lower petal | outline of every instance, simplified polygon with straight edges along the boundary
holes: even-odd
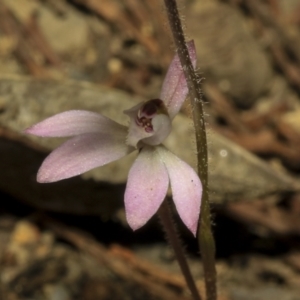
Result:
[[[169,183],[169,177],[165,166],[161,160],[155,148],[146,146],[142,149],[129,172],[125,195],[125,207],[127,220],[130,227],[135,230],[143,226],[157,211],[164,199],[166,195]]]
[[[102,166],[108,163],[116,160],[130,153],[134,149],[128,147],[125,143],[126,134],[113,136],[109,134],[95,133],[90,133],[77,136],[65,142],[51,153],[44,161],[38,172],[37,181],[42,183],[53,182],[79,175],[87,171],[97,167]]]
[[[171,184],[173,199],[174,202],[179,215],[183,222],[191,232],[195,235],[197,230],[199,217],[200,213],[200,209],[202,193],[202,185],[200,180],[196,172],[190,166],[168,150],[164,146],[160,146],[156,148],[158,152],[167,169],[169,176]]]

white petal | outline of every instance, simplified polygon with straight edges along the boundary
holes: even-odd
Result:
[[[42,183],[49,182],[53,182],[72,177],[83,173],[91,169],[101,166],[118,159],[130,153],[133,149],[128,147],[125,143],[125,135],[123,134],[116,135],[97,133],[89,133],[74,137],[64,143],[50,154],[44,161],[38,172],[37,181]]]
[[[94,133],[98,132],[109,133],[113,135],[121,131],[122,129],[126,133],[127,128],[102,115],[93,112],[80,110],[71,110],[64,112],[60,113],[48,118],[43,121],[32,126],[25,130],[25,132],[33,135],[45,137],[65,137],[77,135],[87,133]]]
[[[157,150],[166,166],[170,179],[172,191],[173,199],[174,202],[179,215],[183,222],[191,232],[195,235],[197,230],[199,217],[200,213],[200,209],[202,193],[202,185],[200,180],[196,172],[191,167],[168,150],[163,146],[158,146]]]
[[[125,193],[125,207],[127,220],[130,227],[135,230],[142,226],[155,214],[163,201],[166,195],[169,183],[169,177],[165,166],[162,162],[155,148],[147,146],[142,149],[129,172],[128,180]]]

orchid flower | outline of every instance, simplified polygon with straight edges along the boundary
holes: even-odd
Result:
[[[188,89],[178,55],[175,55],[168,70],[159,98],[140,103],[132,108],[123,112],[129,116],[130,120],[128,128],[102,115],[92,112],[80,110],[71,110],[57,114],[25,130],[25,132],[33,135],[45,137],[73,137],[56,149],[44,160],[37,174],[37,181],[41,183],[53,182],[72,177],[119,159],[137,149],[138,155],[129,172],[125,195],[125,205],[126,217],[129,225],[134,231],[144,225],[158,210],[166,195],[170,182],[174,202],[180,218],[190,231],[195,235],[199,218],[202,187],[199,177],[191,167],[167,149],[162,144],[171,131],[173,119],[180,109],[188,93]],[[193,40],[187,44],[194,67],[196,63],[196,55]]]

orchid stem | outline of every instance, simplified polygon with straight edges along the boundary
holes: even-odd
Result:
[[[208,188],[208,171],[207,144],[205,123],[200,91],[199,82],[191,62],[186,44],[181,22],[177,6],[176,0],[164,0],[170,26],[179,58],[187,81],[193,114],[193,118],[196,135],[196,141],[198,157],[198,173],[203,185],[203,193],[201,207],[201,212],[198,231],[199,231],[198,240],[200,250],[203,260],[206,290],[206,300],[216,300],[217,296],[215,258],[215,244],[211,227],[210,210]]]
[[[176,226],[171,217],[171,212],[166,199],[165,199],[160,208],[158,212],[160,219],[166,233],[167,238],[173,249],[182,272],[185,278],[188,287],[194,299],[195,300],[202,300],[196,286],[194,279],[192,275],[186,259],[181,241],[177,232]]]

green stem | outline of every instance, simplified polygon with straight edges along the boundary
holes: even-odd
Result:
[[[201,212],[199,224],[199,230],[198,241],[203,260],[206,289],[206,300],[216,300],[217,296],[215,260],[215,244],[211,227],[210,210],[208,188],[208,171],[207,144],[204,115],[202,105],[199,81],[196,75],[190,59],[178,11],[176,0],[164,0],[169,22],[179,57],[188,85],[193,114],[193,119],[195,128],[198,159],[198,173],[203,185],[203,193],[201,207]]]
[[[187,285],[190,290],[194,300],[202,300],[199,293],[187,262],[181,242],[177,233],[175,224],[172,220],[171,214],[166,198],[160,208],[158,212],[160,219],[166,233],[167,238],[173,249],[182,272],[185,278]]]

